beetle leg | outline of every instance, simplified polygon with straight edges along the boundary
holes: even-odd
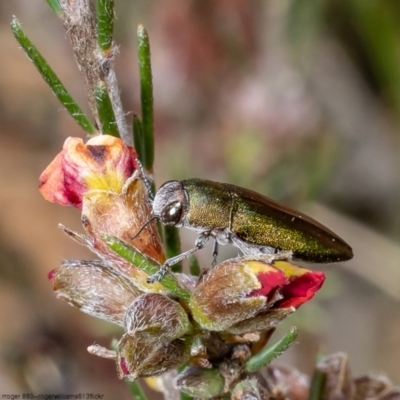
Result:
[[[174,265],[188,257],[192,254],[201,249],[205,246],[208,241],[210,236],[210,232],[202,232],[198,237],[195,243],[195,247],[180,254],[167,260],[163,265],[158,272],[152,275],[147,279],[147,283],[152,283],[160,281],[166,274],[171,266]]]
[[[270,254],[261,253],[249,254],[245,255],[241,257],[238,257],[242,260],[247,261],[263,261],[270,264],[274,262],[274,261],[291,259],[293,256],[293,252],[291,251],[279,251],[281,252]]]
[[[212,260],[211,267],[214,267],[217,263],[218,250],[219,246],[218,245],[218,241],[216,240],[215,239],[214,244],[212,254],[213,259]]]

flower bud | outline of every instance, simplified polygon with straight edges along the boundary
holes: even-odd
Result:
[[[135,298],[142,293],[136,288],[126,279],[116,274],[99,261],[74,261],[66,260],[59,267],[49,273],[49,278],[53,286],[53,289],[57,297],[66,300],[69,304],[78,308],[82,311],[91,315],[117,324],[123,326],[126,312],[129,306]]]
[[[268,329],[272,327],[296,308],[313,297],[324,281],[324,273],[317,271],[311,271],[282,261],[276,262],[272,265],[260,260],[250,260],[244,257],[228,260],[212,268],[202,277],[193,292],[189,306],[193,314],[194,319],[205,329],[219,331],[233,329],[232,333],[240,334],[253,324],[256,330]]]
[[[139,336],[144,340],[172,341],[185,335],[192,329],[186,313],[180,304],[176,301],[164,295],[155,293],[146,293],[136,298],[130,305],[127,311],[125,319],[125,326],[127,334],[131,336]]]
[[[152,291],[165,292],[160,284],[147,285],[147,274],[119,257],[100,239],[102,234],[112,235],[130,244],[144,254],[161,264],[166,260],[155,223],[150,223],[144,228],[142,233],[132,240],[138,231],[151,218],[151,207],[148,201],[148,193],[136,164],[136,152],[132,147],[125,145],[121,139],[106,135],[95,136],[86,143],[80,138],[69,138],[65,141],[63,149],[41,175],[40,180],[40,191],[47,200],[64,205],[72,205],[82,210],[82,222],[87,235],[82,241],[108,265],[120,274],[135,281],[136,286],[143,291]]]
[[[323,394],[323,398],[330,399],[350,399],[354,398],[355,390],[355,386],[351,374],[347,355],[343,353],[336,353],[324,357],[318,362],[315,373],[325,375],[326,379]]]
[[[384,398],[393,399],[400,399],[399,389],[397,389],[397,393],[397,397],[393,396],[396,392],[391,389],[393,389],[393,385],[389,379],[385,375],[381,374],[377,375],[365,375],[354,379],[356,393],[355,398],[360,399],[380,399]]]
[[[295,368],[284,365],[274,363],[269,365],[263,370],[263,375],[268,383],[268,388],[273,398],[305,400],[309,397],[309,381],[308,377],[297,370]]]
[[[261,400],[269,397],[266,392],[264,397],[262,395],[265,391],[263,388],[259,387],[258,383],[256,379],[247,379],[240,382],[236,385],[232,391],[231,398],[233,400]]]
[[[170,370],[178,367],[187,362],[190,356],[190,343],[180,339],[176,339],[171,342],[154,339],[150,340],[144,337],[138,336],[133,337],[125,333],[118,344],[117,353],[117,369],[120,379],[125,377],[132,381],[138,378],[158,375]]]
[[[174,381],[174,384],[177,389],[193,397],[197,397],[203,399],[208,399],[220,395],[224,393],[224,379],[217,369],[206,369],[192,366],[187,368],[176,377]]]

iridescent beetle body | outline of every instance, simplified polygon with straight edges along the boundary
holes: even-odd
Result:
[[[244,255],[257,256],[264,254],[271,254],[278,258],[292,258],[315,263],[327,263],[350,260],[353,256],[352,249],[345,241],[327,228],[310,217],[282,205],[269,198],[251,190],[228,184],[199,179],[188,179],[180,181],[170,181],[163,184],[156,193],[152,206],[154,219],[160,220],[163,224],[179,227],[185,227],[199,232],[199,236],[196,242],[196,247],[169,260],[165,263],[160,273],[150,278],[150,282],[157,280],[164,275],[168,267],[181,260],[204,246],[210,237],[214,238],[217,244],[224,245],[230,243],[240,249]],[[217,247],[214,248],[214,264],[216,259]]]

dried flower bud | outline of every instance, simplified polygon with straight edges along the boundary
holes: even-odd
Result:
[[[218,331],[224,331],[244,321],[248,321],[260,314],[266,314],[255,322],[256,329],[265,329],[270,328],[280,320],[293,311],[292,307],[296,308],[313,297],[324,281],[324,273],[316,271],[312,271],[281,261],[272,265],[262,261],[253,261],[246,258],[236,258],[224,262],[211,269],[201,279],[193,292],[190,305],[194,318],[203,328]],[[241,329],[237,329],[234,333],[241,333],[247,327],[246,323]],[[278,314],[274,314],[271,310],[279,310]],[[289,311],[280,311],[285,308]],[[266,318],[272,318],[268,322]],[[265,327],[259,324],[263,323]]]
[[[355,389],[356,393],[354,398],[357,400],[372,399],[400,399],[400,389],[394,388],[392,382],[388,378],[388,377],[382,374],[377,375],[365,375],[354,379]]]
[[[172,341],[185,335],[192,329],[186,313],[182,307],[178,302],[171,299],[167,296],[155,293],[146,293],[136,298],[129,307],[125,319],[125,324],[126,332],[131,336],[139,336],[144,340]]]
[[[175,387],[181,391],[193,397],[197,397],[203,399],[208,399],[220,395],[224,393],[224,379],[217,369],[206,369],[192,366],[187,368],[183,371],[175,378],[174,383]]]
[[[255,379],[247,379],[238,383],[232,391],[231,396],[232,400],[262,400],[268,398],[264,390],[258,385],[258,381]]]
[[[270,394],[270,397],[274,399],[302,400],[306,400],[309,396],[309,380],[307,376],[301,373],[294,368],[288,366],[276,364],[269,364],[266,368],[263,374],[266,382],[266,386]]]
[[[123,326],[125,314],[129,306],[135,298],[142,293],[136,288],[126,279],[118,275],[98,261],[76,261],[66,260],[59,267],[49,273],[49,279],[53,285],[53,289],[57,297],[65,300],[70,304],[91,315],[117,324]]]
[[[396,387],[391,390],[387,392],[378,399],[380,400],[400,400],[400,388],[398,387]]]
[[[331,400],[342,400],[353,399],[355,392],[355,386],[352,380],[351,374],[348,362],[348,356],[343,353],[335,353],[337,354],[328,355],[318,362],[315,374],[324,374],[326,378],[325,377],[324,399]]]
[[[226,331],[234,335],[240,335],[245,334],[249,332],[262,331],[268,330],[276,327],[278,323],[290,315],[296,310],[293,306],[289,308],[275,308],[263,310],[259,312],[256,316],[246,319],[235,324],[228,328]],[[255,341],[257,341],[259,337],[255,336]]]
[[[121,380],[124,376],[130,380],[134,380],[138,378],[158,375],[180,366],[189,360],[190,354],[190,343],[180,339],[176,339],[171,342],[154,339],[150,340],[139,336],[133,337],[125,333],[118,344],[117,353],[117,371]]]
[[[82,215],[85,220],[84,227],[88,236],[92,238],[95,248],[99,251],[105,254],[111,251],[99,239],[99,235],[105,233],[115,236],[129,244],[156,261],[161,264],[166,260],[162,249],[161,242],[155,223],[151,223],[146,226],[141,234],[132,240],[138,231],[151,216],[151,209],[148,200],[147,190],[142,180],[134,176],[131,179],[127,180],[122,192],[118,193],[96,190],[88,192],[84,197],[82,207]]]
[[[81,245],[85,246],[99,257],[107,268],[115,274],[124,278],[133,286],[142,292],[168,293],[167,289],[162,284],[157,282],[152,284],[147,283],[148,276],[146,273],[115,253],[105,245],[105,243],[97,239],[95,235],[91,236],[79,234],[67,228],[60,224],[59,227],[71,238]],[[85,219],[85,225],[86,230],[90,231],[90,223]]]

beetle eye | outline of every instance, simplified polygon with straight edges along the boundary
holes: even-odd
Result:
[[[175,225],[180,222],[182,211],[182,204],[180,201],[176,201],[167,205],[162,212],[161,219],[162,223],[166,224],[167,225]]]

